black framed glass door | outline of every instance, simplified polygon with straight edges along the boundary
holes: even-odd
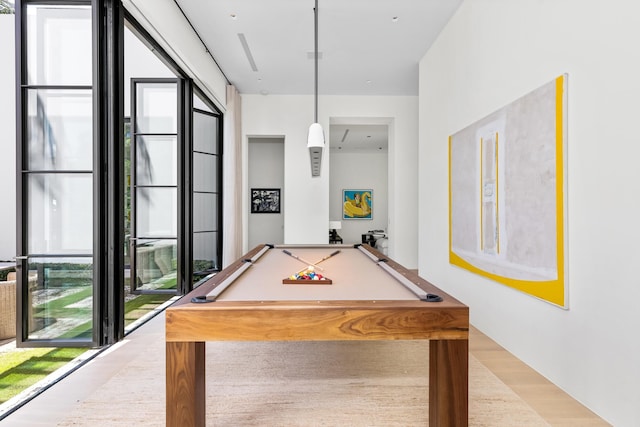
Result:
[[[181,206],[178,198],[182,192],[180,177],[183,171],[180,166],[183,150],[182,146],[184,127],[180,112],[180,100],[183,96],[179,79],[137,79],[132,79],[131,138],[131,225],[130,251],[132,292],[145,293],[174,293],[178,291],[180,257],[179,244],[179,218]]]
[[[221,210],[222,206],[221,191],[222,174],[221,129],[221,115],[200,98],[198,94],[194,94],[193,121],[193,174],[193,204],[192,208],[193,224],[192,242],[193,246],[193,281],[196,286],[200,280],[215,272],[220,270],[222,255]]]
[[[23,326],[22,336],[25,341],[93,341],[93,154],[92,131],[93,127],[92,60],[92,11],[90,5],[52,5],[26,4],[23,10],[23,36],[28,42],[23,58],[27,73],[23,75],[21,87],[22,112],[24,119],[20,182],[24,215],[21,252],[17,258],[23,292]],[[75,54],[75,68],[62,61],[51,61],[54,54],[66,57]]]
[[[117,49],[122,16],[120,2],[108,0],[54,2],[22,0],[16,2],[17,39],[17,173],[17,240],[18,316],[17,345],[21,347],[34,346],[95,346],[115,341],[122,336],[121,322],[115,321],[119,314],[115,301],[120,300],[119,279],[109,267],[117,263],[113,253],[105,249],[107,240],[119,241],[119,224],[107,212],[105,205],[118,205],[117,185],[105,178],[105,170],[120,162],[116,148],[121,134],[119,116],[113,113],[119,101],[117,56],[122,52]],[[107,109],[114,120],[106,121]]]

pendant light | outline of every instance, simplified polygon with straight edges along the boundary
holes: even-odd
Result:
[[[323,127],[318,122],[318,0],[315,0],[314,15],[314,29],[315,49],[314,53],[315,75],[315,111],[314,122],[310,125],[308,133],[308,141],[307,145],[310,154],[311,168],[312,176],[320,176],[321,163],[323,150],[325,144]]]

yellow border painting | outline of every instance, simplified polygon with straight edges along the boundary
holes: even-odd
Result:
[[[449,136],[449,257],[450,263],[563,308],[568,308],[565,229],[566,181],[566,119],[567,75],[564,74],[473,124]]]

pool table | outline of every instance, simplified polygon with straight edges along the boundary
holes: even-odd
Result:
[[[166,426],[205,426],[205,342],[219,340],[239,341],[340,340],[429,340],[429,426],[468,426],[468,354],[469,314],[468,307],[409,270],[367,245],[261,245],[255,248],[166,309]],[[310,265],[327,280],[286,280]]]

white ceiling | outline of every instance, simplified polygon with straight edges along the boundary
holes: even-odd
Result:
[[[330,127],[330,146],[332,150],[336,150],[340,152],[351,153],[378,151],[386,152],[388,148],[388,125],[362,125],[358,124],[340,125],[332,124]]]
[[[320,95],[351,95],[418,96],[418,63],[463,0],[318,0],[318,50],[322,56],[319,61],[318,90]],[[314,0],[175,0],[227,78],[243,94],[314,94]],[[243,34],[257,71],[253,70],[242,43],[239,34]],[[335,130],[331,127],[331,146],[336,147],[334,137],[342,138],[345,129]],[[354,137],[367,130],[360,126],[352,128],[348,135]],[[378,126],[376,130],[383,132],[386,138],[386,126]]]

